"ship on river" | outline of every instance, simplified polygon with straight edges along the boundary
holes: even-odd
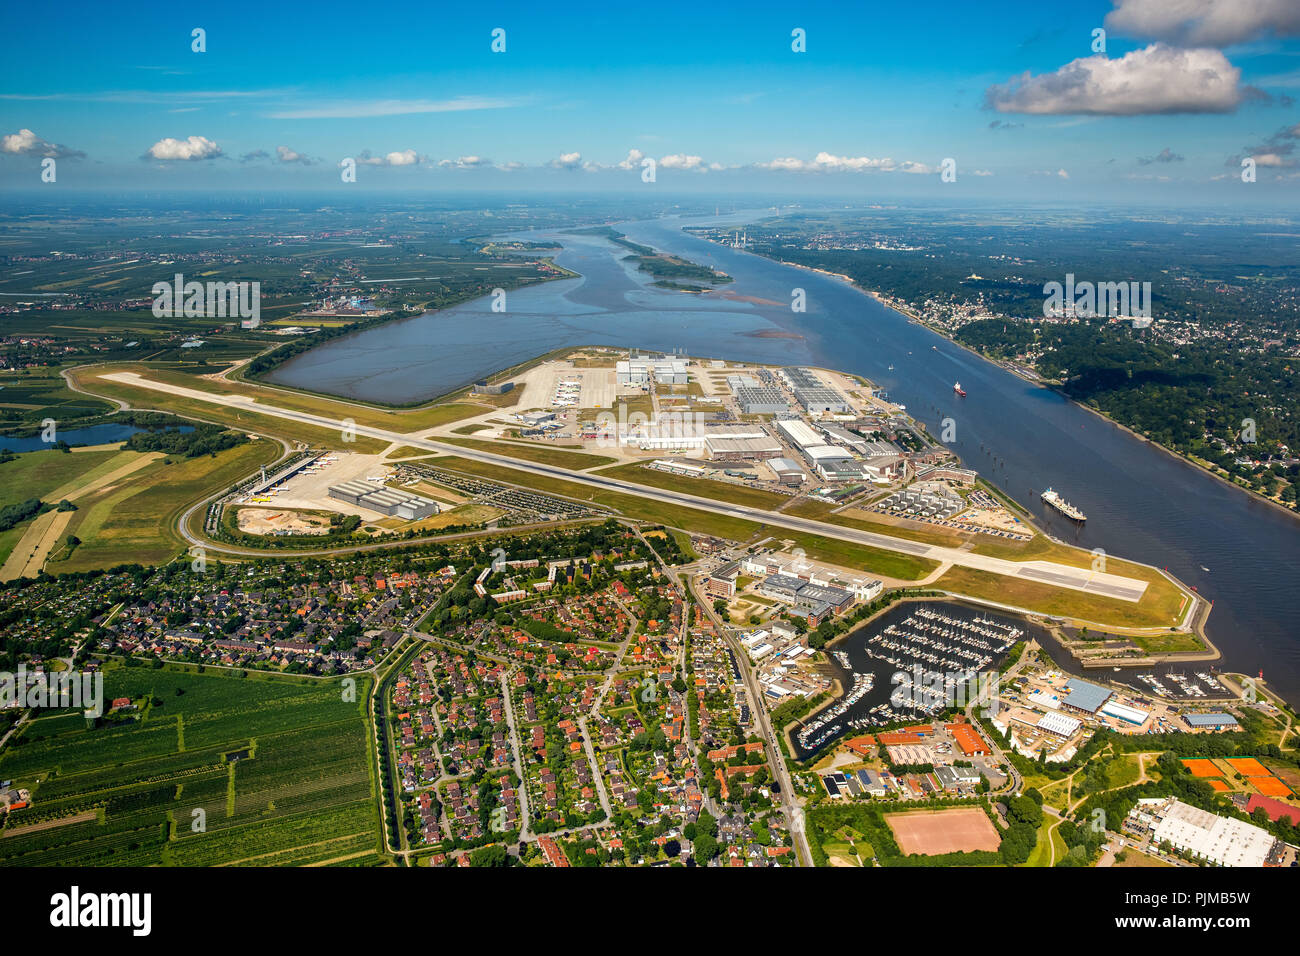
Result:
[[[1087,520],[1085,514],[1076,507],[1070,504],[1050,487],[1042,493],[1041,498],[1045,503],[1054,508],[1072,520],[1083,522]]]

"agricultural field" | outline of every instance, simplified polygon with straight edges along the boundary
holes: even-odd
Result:
[[[364,706],[368,678],[358,677],[354,694],[345,694],[344,682],[281,677],[109,664],[104,674],[105,699],[130,698],[131,706],[90,722],[79,712],[60,711],[31,721],[0,757],[0,775],[32,791],[32,806],[9,816],[0,835],[0,865],[296,865],[375,862],[380,846],[379,822]]]
[[[180,551],[184,545],[174,526],[184,509],[208,495],[230,486],[280,456],[279,445],[258,440],[228,449],[212,457],[155,460],[114,484],[106,484],[77,500],[78,508],[66,530],[82,541],[65,559],[52,561],[46,569],[52,573],[103,568],[126,562],[163,563]]]
[[[13,504],[31,497],[58,500],[53,494],[71,483],[82,483],[92,480],[100,467],[113,460],[120,454],[116,447],[101,447],[66,453],[55,450],[45,450],[24,453],[0,464],[0,507]]]
[[[0,428],[6,429],[39,427],[42,420],[52,417],[65,428],[68,423],[109,414],[117,408],[114,404],[70,391],[61,373],[61,366],[17,370],[0,373]],[[4,438],[0,437],[0,448]]]
[[[137,453],[119,451],[114,447],[99,447],[73,452],[50,450],[24,453],[0,463],[0,509],[36,497],[49,505],[56,505],[60,500],[76,498],[79,490],[107,481],[117,470],[128,468],[146,456]],[[0,533],[0,568],[16,550],[22,557],[15,556],[13,565],[1,573],[7,577],[17,576],[18,567],[38,546],[40,534],[38,522],[43,526],[50,523],[51,518],[31,517]],[[76,516],[71,512],[63,520]]]

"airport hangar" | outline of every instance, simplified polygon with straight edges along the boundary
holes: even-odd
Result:
[[[363,480],[351,480],[328,488],[329,497],[393,517],[409,520],[420,520],[438,513],[438,504],[430,499],[380,486],[376,486]]]

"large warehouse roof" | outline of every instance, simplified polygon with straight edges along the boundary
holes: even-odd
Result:
[[[807,424],[797,419],[782,419],[775,422],[776,426],[796,445],[802,448],[813,446],[825,446],[825,440]]]
[[[1101,709],[1102,713],[1132,724],[1140,726],[1146,722],[1150,716],[1149,712],[1122,704],[1114,700],[1110,700],[1105,703]]]
[[[1064,705],[1076,708],[1090,713],[1094,713],[1101,708],[1112,695],[1111,691],[1104,687],[1078,679],[1072,679],[1066,683],[1066,687],[1070,692],[1063,702]]]
[[[1261,828],[1234,818],[1226,818],[1172,799],[1152,834],[1157,841],[1168,841],[1174,846],[1223,866],[1237,866],[1258,867],[1263,866],[1275,841],[1273,836]]]
[[[802,447],[802,451],[811,459],[818,462],[838,459],[848,461],[852,460],[850,455],[842,447],[820,444]]]
[[[1238,720],[1230,714],[1219,712],[1211,713],[1189,713],[1184,715],[1184,719],[1191,727],[1208,727],[1237,726]]]
[[[1058,712],[1052,712],[1044,715],[1038,722],[1036,726],[1045,731],[1064,737],[1069,737],[1078,729],[1082,722],[1077,719]]]

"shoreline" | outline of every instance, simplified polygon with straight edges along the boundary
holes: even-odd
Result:
[[[1173,458],[1210,476],[1223,484],[1246,494],[1256,501],[1270,505],[1295,520],[1300,520],[1300,512],[1249,488],[1243,487],[1197,461],[1186,454],[1154,440],[1115,419],[1105,412],[1082,403],[1041,377],[1031,378],[1013,366],[986,355],[958,341],[946,332],[927,323],[908,307],[892,303],[875,290],[864,287],[847,275],[778,258],[749,253],[756,256],[791,267],[838,279],[885,307],[902,315],[910,322],[920,326],[973,356],[1015,376],[1028,384],[1053,392],[1073,405],[1086,411],[1148,445],[1161,451]]]

